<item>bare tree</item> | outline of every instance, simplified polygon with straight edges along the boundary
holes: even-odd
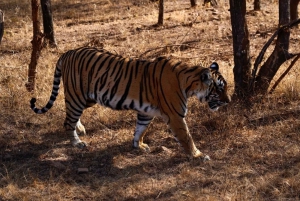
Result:
[[[263,94],[267,93],[270,83],[281,65],[286,61],[293,57],[293,55],[289,53],[289,44],[290,32],[287,28],[287,30],[283,30],[278,32],[278,34],[276,44],[274,49],[272,53],[266,61],[261,67],[256,77],[255,78],[255,73],[253,79],[255,80],[254,83],[254,90],[256,93]],[[290,21],[290,1],[288,0],[279,0],[279,26],[281,26],[289,23]]]
[[[48,44],[49,42],[50,47],[55,47],[57,46],[54,34],[53,21],[52,17],[51,4],[51,0],[41,0],[41,4],[43,20],[44,33],[45,37],[44,40],[44,44]]]
[[[212,6],[217,6],[217,0],[204,0],[204,5],[210,4]]]
[[[39,8],[38,0],[31,0],[32,11],[33,31],[32,49],[31,60],[29,65],[28,76],[28,81],[26,84],[26,89],[31,92],[32,91],[34,90],[35,86],[36,72],[36,68],[38,60],[40,56],[41,51],[43,46],[42,45],[43,37],[44,37],[40,29],[40,24],[38,16]]]
[[[246,0],[230,0],[230,9],[232,29],[233,41],[234,62],[234,66],[233,73],[234,71],[235,92],[235,96],[239,99],[243,99],[248,93],[248,85],[250,77],[250,70],[251,66],[249,53],[250,51],[250,47],[249,34],[246,20],[245,16],[246,12]]]
[[[158,21],[157,25],[163,25],[163,21],[164,11],[164,0],[159,0],[159,12]]]
[[[260,0],[254,0],[254,10],[258,11],[258,10],[262,9],[260,7]]]
[[[0,10],[0,45],[2,40],[2,39],[4,32],[4,14],[2,10]]]
[[[191,7],[195,7],[197,4],[196,5],[196,0],[190,0],[191,3]]]
[[[290,7],[291,21],[293,21],[297,19],[298,19],[298,5],[300,0],[291,0],[290,3]]]
[[[279,27],[263,47],[260,53],[256,59],[252,70],[252,74],[250,76],[251,64],[249,53],[249,48],[250,44],[247,23],[245,18],[246,8],[246,0],[230,0],[230,9],[232,28],[233,41],[234,59],[234,71],[235,93],[235,97],[240,100],[249,100],[255,96],[266,94],[268,91],[270,84],[281,65],[286,61],[294,57],[298,60],[300,53],[293,54],[289,52],[289,48],[290,28],[300,23],[299,19],[293,22],[290,22],[290,0],[279,0]],[[267,49],[277,36],[276,43],[272,54],[268,57],[263,65],[259,69],[259,65],[263,60],[264,55]],[[284,75],[279,78],[283,79]],[[293,64],[288,69],[292,68]],[[280,80],[275,83],[280,83]],[[271,89],[274,90],[276,86]]]

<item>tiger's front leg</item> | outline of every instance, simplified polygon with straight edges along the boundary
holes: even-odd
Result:
[[[170,119],[169,125],[175,137],[183,147],[185,151],[189,154],[194,158],[202,158],[205,160],[210,160],[209,156],[205,155],[198,149],[196,147],[192,138],[192,137],[189,132],[186,122],[184,118],[181,118],[177,117],[179,118]]]
[[[148,126],[153,119],[153,117],[145,116],[147,115],[138,114],[137,117],[136,129],[135,130],[133,142],[133,147],[135,148],[139,148],[143,150],[144,151],[149,152],[150,150],[149,146],[143,142],[143,138],[146,132],[146,130]]]

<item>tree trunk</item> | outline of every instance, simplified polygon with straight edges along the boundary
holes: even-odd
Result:
[[[190,0],[191,3],[191,7],[195,7],[197,4],[196,5],[196,0]]]
[[[164,0],[159,0],[159,12],[158,21],[157,25],[163,25],[163,21],[164,11]]]
[[[36,68],[37,64],[42,48],[43,35],[41,32],[40,28],[40,24],[38,16],[39,7],[38,2],[38,0],[31,0],[32,12],[33,29],[33,33],[32,48],[31,61],[29,65],[28,76],[28,82],[26,83],[26,87],[29,92],[33,91],[35,87],[36,72]]]
[[[41,0],[41,5],[43,16],[44,36],[45,35],[44,43],[46,44],[49,43],[50,47],[55,47],[57,46],[56,41],[54,35],[53,21],[52,17],[51,4],[51,0]]]
[[[260,7],[260,0],[254,0],[254,10],[258,11],[258,10],[262,9]]]
[[[246,12],[246,0],[230,0],[230,9],[232,29],[233,42],[234,62],[234,70],[233,68],[234,76],[235,90],[234,95],[237,99],[242,100],[248,96],[248,85],[250,78],[250,70],[251,66],[249,52],[250,54],[250,47],[249,34],[246,20],[245,16]]]
[[[287,29],[279,32],[278,35],[274,51],[272,53],[267,60],[261,67],[255,80],[254,91],[258,94],[266,94],[268,90],[270,83],[275,75],[279,68],[284,62],[293,57],[288,51],[289,49],[289,43],[290,31]],[[289,23],[290,19],[290,0],[279,0],[279,26]]]
[[[4,15],[3,11],[0,10],[0,45],[2,40],[2,39],[4,32]]]
[[[217,1],[215,0],[204,0],[204,1],[203,5],[206,6],[213,6],[213,7],[217,6]]]
[[[297,19],[298,19],[298,5],[300,0],[291,0],[290,3],[290,7],[291,21],[293,21]]]

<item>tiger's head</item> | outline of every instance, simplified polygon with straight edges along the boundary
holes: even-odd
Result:
[[[227,82],[219,71],[219,65],[215,62],[213,62],[209,68],[201,74],[201,81],[207,85],[208,87],[205,93],[201,92],[197,93],[196,94],[200,101],[205,102],[207,102],[210,109],[214,111],[218,110],[219,107],[225,105],[231,101],[230,97],[227,93]]]

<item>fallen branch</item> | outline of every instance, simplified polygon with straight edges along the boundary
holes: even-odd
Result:
[[[272,87],[269,92],[269,94],[272,94],[273,93],[275,89],[282,80],[288,73],[292,68],[297,61],[300,57],[300,54],[297,54],[296,58],[294,58],[290,65],[285,71],[279,78]]]

